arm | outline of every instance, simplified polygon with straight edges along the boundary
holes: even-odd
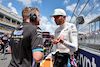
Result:
[[[43,47],[42,43],[43,45],[43,40],[41,30],[40,29],[36,29],[36,31],[35,29],[33,33],[32,31],[31,41],[32,39],[31,44],[32,49],[31,47],[32,50],[33,58],[35,61],[36,62],[38,63],[39,62],[42,60],[43,60],[44,57],[43,50],[44,52]]]
[[[39,62],[43,60],[44,56],[43,52],[39,51],[36,51],[32,52],[34,60],[36,61],[34,62]]]
[[[75,52],[76,50],[77,52],[78,47],[77,34],[77,30],[75,26],[76,25],[71,25],[70,30],[69,40],[70,39],[69,41],[64,40],[63,43],[64,45],[70,49],[70,50]],[[69,42],[70,41],[72,42]]]
[[[8,52],[11,53],[11,48],[9,44],[8,47]]]

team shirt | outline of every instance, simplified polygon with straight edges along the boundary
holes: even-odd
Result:
[[[1,39],[3,41],[1,42],[7,43],[8,41],[8,36],[7,35],[3,35]]]
[[[43,42],[42,36],[41,29],[38,27],[31,24],[33,23],[25,22],[20,26],[18,27],[12,32],[10,41],[11,53],[12,51],[11,55],[12,53],[12,58],[10,63],[8,67],[32,67],[33,57],[32,56],[32,52],[37,51],[43,51],[43,44],[42,46]]]

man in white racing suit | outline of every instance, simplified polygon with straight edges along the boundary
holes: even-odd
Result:
[[[76,50],[77,52],[78,47],[77,34],[77,30],[74,24],[70,23],[67,23],[66,20],[66,12],[62,9],[55,9],[54,12],[54,14],[49,17],[54,17],[55,22],[57,25],[61,25],[55,30],[55,35],[54,40],[51,40],[53,44],[54,44],[52,49],[54,54],[55,54],[55,58],[54,67],[62,67],[60,66],[65,67],[66,67],[66,64],[71,53],[71,56]],[[57,59],[58,58],[60,59]]]

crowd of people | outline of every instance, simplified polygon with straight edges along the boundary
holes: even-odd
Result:
[[[39,67],[39,63],[44,59],[44,52],[43,47],[44,47],[43,43],[43,39],[41,29],[37,26],[41,23],[39,23],[40,19],[39,10],[37,7],[26,7],[22,9],[22,13],[23,21],[22,25],[18,26],[11,34],[10,42],[9,43],[8,48],[8,52],[11,53],[12,57],[9,65],[7,66],[10,67]],[[77,64],[74,59],[73,61],[74,55],[74,51],[75,53],[78,49],[77,32],[77,30],[74,24],[73,24],[66,22],[66,12],[62,9],[55,9],[53,15],[50,15],[50,17],[53,17],[56,24],[56,25],[60,25],[59,26],[55,31],[54,39],[51,39],[52,45],[53,43],[52,51],[53,53],[52,54],[55,60],[53,66],[54,67],[70,67],[74,66],[77,67]],[[5,34],[6,38],[1,38],[6,40],[4,40],[1,41],[1,44],[5,45],[8,41],[8,40],[6,42],[7,36],[5,32]],[[4,45],[4,49],[5,51],[5,47]]]
[[[88,33],[79,33],[79,40],[87,39],[88,38],[95,35],[100,35],[100,30],[95,30],[97,31],[93,31]]]

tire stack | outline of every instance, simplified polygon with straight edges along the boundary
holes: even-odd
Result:
[[[46,47],[47,50],[49,46],[50,34],[49,32],[43,32],[42,35],[43,35],[44,47]]]
[[[50,41],[50,33],[48,32],[42,32],[44,44],[45,49],[46,48],[44,52],[44,53],[46,57],[49,53]]]

